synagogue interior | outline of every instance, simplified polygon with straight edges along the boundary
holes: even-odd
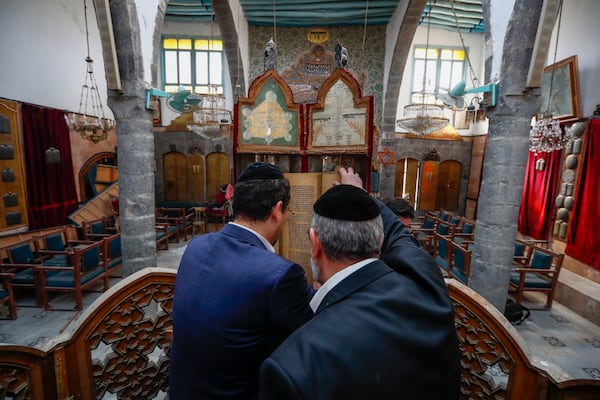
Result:
[[[0,3],[0,45],[5,55],[0,62],[0,171],[0,398],[166,398],[171,303],[178,260],[187,243],[232,221],[232,190],[243,167],[257,160],[277,165],[291,183],[293,212],[275,251],[301,265],[311,282],[310,243],[306,235],[314,201],[339,178],[338,169],[351,167],[361,175],[366,191],[383,201],[404,197],[416,213],[409,227],[422,248],[434,258],[449,287],[462,354],[461,398],[600,399],[600,246],[598,197],[600,180],[600,52],[594,51],[600,2],[589,0],[431,0],[298,2],[291,0],[55,0],[10,0]],[[574,349],[558,334],[569,320],[580,319],[589,329]],[[506,319],[507,298],[531,311],[530,319],[517,326]],[[529,339],[535,337],[561,358],[550,366]],[[130,328],[138,342],[133,346],[121,337]],[[128,362],[143,347],[144,365]],[[132,374],[141,378],[128,386],[116,384]]]

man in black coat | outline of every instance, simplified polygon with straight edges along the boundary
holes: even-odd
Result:
[[[315,204],[312,224],[309,233],[312,249],[313,273],[323,284],[310,302],[316,316],[292,334],[262,365],[260,373],[259,399],[378,399],[458,399],[460,383],[460,355],[454,324],[452,305],[441,274],[432,258],[416,245],[412,236],[383,204],[376,201],[363,190],[351,185],[338,185],[326,192]],[[377,260],[382,242],[385,250]],[[389,235],[384,239],[383,230]]]

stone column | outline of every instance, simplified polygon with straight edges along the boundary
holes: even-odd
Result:
[[[154,209],[155,205],[154,164],[154,144],[152,126],[152,114],[145,107],[145,91],[146,85],[143,79],[143,63],[138,18],[134,0],[112,1],[110,5],[121,80],[122,90],[109,92],[108,103],[115,116],[118,141],[117,153],[119,168],[120,219],[123,257],[123,273],[125,277],[143,268],[156,266],[155,220]]]
[[[507,294],[521,201],[528,150],[529,127],[531,118],[539,108],[540,100],[539,91],[534,91],[526,88],[527,76],[543,0],[532,0],[526,2],[516,1],[509,21],[506,35],[504,39],[500,82],[498,88],[498,101],[496,107],[488,110],[488,116],[490,120],[477,213],[477,223],[471,268],[469,285],[500,310],[504,310]],[[486,26],[486,42],[495,44],[501,49],[501,38],[490,38],[489,26]],[[490,0],[484,0],[484,15],[486,21],[490,21]]]

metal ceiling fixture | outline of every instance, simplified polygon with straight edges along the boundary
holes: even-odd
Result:
[[[97,143],[108,138],[108,131],[114,127],[114,121],[106,118],[100,96],[93,70],[93,60],[90,56],[89,35],[86,0],[83,0],[87,50],[85,79],[81,91],[79,108],[78,113],[65,113],[65,120],[69,128],[79,133],[83,138]]]
[[[423,76],[423,83],[422,90],[412,94],[417,96],[422,100],[418,103],[412,103],[404,107],[404,118],[400,119],[396,121],[398,127],[404,131],[422,136],[440,129],[449,124],[449,119],[443,116],[443,106],[431,103],[427,100],[436,95],[426,91],[427,84],[427,60],[429,52],[430,18],[428,18],[426,42],[425,55],[425,60]]]
[[[530,130],[529,143],[529,150],[537,154],[543,152],[549,152],[562,149],[573,137],[570,130],[563,132],[558,119],[554,119],[550,109],[554,86],[555,67],[551,71],[547,105],[546,110],[534,121]],[[555,44],[553,65],[556,63],[557,51],[561,24],[562,10],[562,0],[559,5],[557,31]]]

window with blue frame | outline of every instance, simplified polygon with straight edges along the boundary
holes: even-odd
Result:
[[[220,39],[164,37],[162,41],[163,63],[162,79],[164,91],[171,93],[177,92],[181,85],[184,89],[200,95],[224,93],[223,82],[223,43]]]
[[[414,48],[413,63],[413,72],[411,98],[411,103],[423,103],[423,94],[426,93],[425,103],[436,103],[437,96],[442,93],[446,92],[464,79],[465,71],[465,50],[461,48],[438,48],[432,47],[418,46]]]

